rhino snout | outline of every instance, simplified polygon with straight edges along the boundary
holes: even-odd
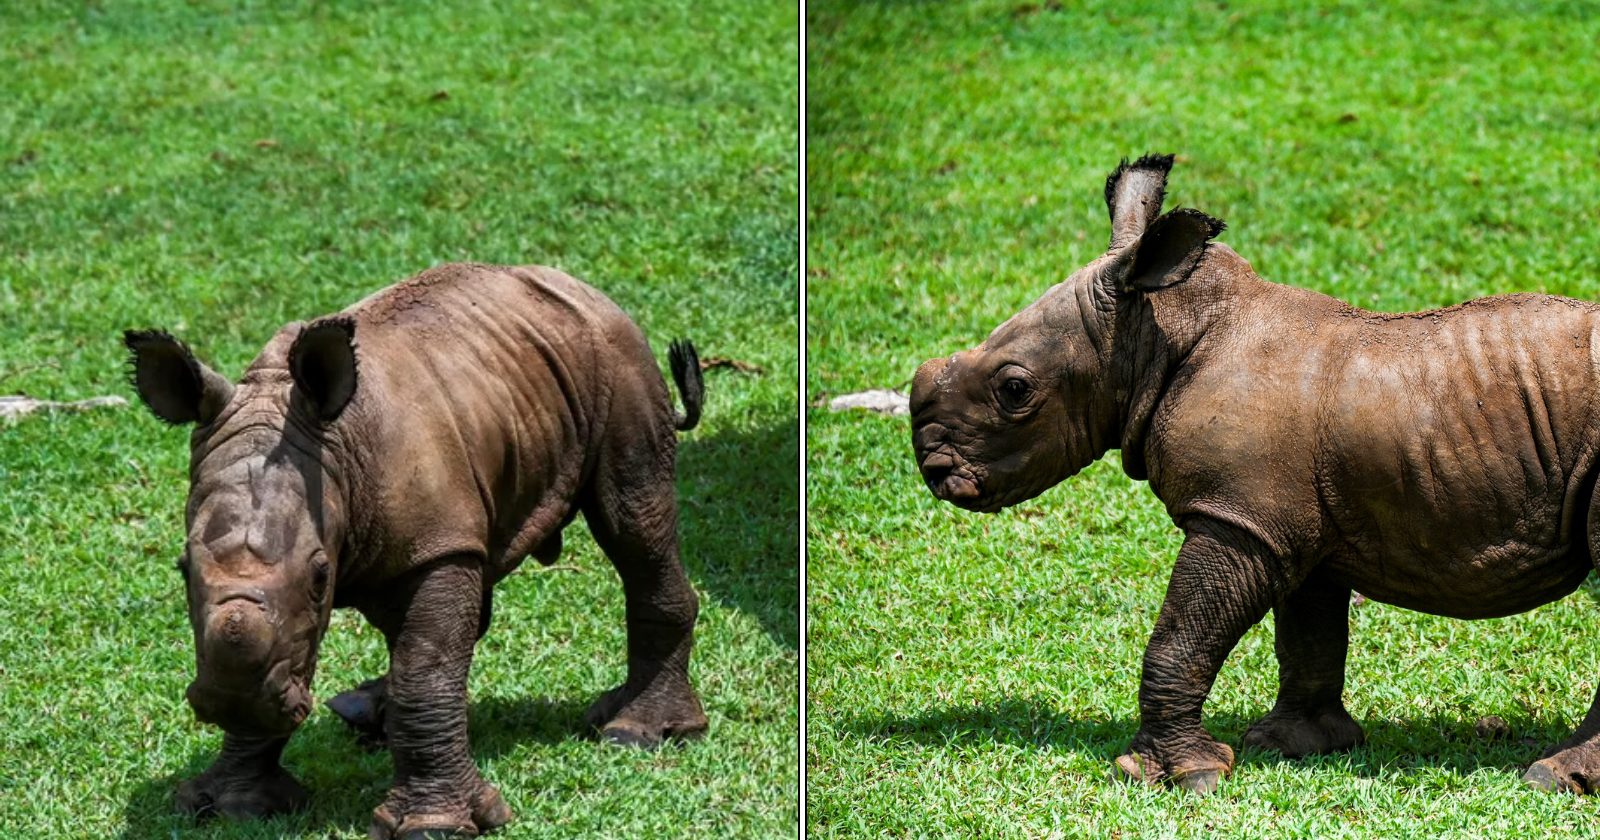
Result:
[[[186,691],[186,697],[199,720],[218,725],[230,732],[280,736],[293,730],[310,713],[311,699],[308,687],[293,676],[290,661],[276,652],[277,639],[264,602],[254,594],[232,593],[218,600],[207,615],[201,640],[197,675]]]
[[[251,595],[234,594],[224,598],[210,613],[207,619],[204,635],[205,660],[211,665],[231,672],[250,671],[264,671],[272,652],[274,637],[263,602]]]

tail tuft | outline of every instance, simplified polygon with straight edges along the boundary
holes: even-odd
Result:
[[[704,383],[697,353],[692,343],[687,340],[672,341],[669,350],[669,362],[673,378],[682,400],[684,411],[676,415],[675,426],[678,431],[686,431],[695,428],[701,416],[704,400]]]

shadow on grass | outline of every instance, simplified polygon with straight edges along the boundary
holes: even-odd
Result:
[[[366,747],[330,712],[322,708],[295,734],[285,752],[284,765],[309,789],[310,807],[302,813],[265,820],[232,822],[221,820],[204,823],[205,836],[266,837],[310,833],[365,834],[373,809],[383,801],[392,779],[392,762],[388,751]],[[493,697],[471,704],[469,715],[471,752],[478,765],[529,742],[553,745],[570,740],[594,739],[581,720],[590,698],[572,699]],[[180,782],[203,772],[216,755],[215,746],[193,753],[176,771],[141,783],[125,803],[123,839],[173,836],[196,826],[194,819],[174,811],[174,794]],[[595,749],[610,749],[595,742]]]
[[[771,638],[790,649],[798,649],[799,623],[799,432],[797,418],[771,426],[727,431],[708,437],[689,431],[680,441],[678,459],[682,559],[691,576],[718,601],[754,617]]]
[[[1403,776],[1418,769],[1441,769],[1464,776],[1483,768],[1519,773],[1540,757],[1545,749],[1571,735],[1571,728],[1564,720],[1512,719],[1510,736],[1491,739],[1477,735],[1473,716],[1435,715],[1395,721],[1378,719],[1360,720],[1368,743],[1340,756],[1287,759],[1274,752],[1251,749],[1238,752],[1239,766],[1335,761],[1361,776],[1371,778]],[[1125,751],[1139,725],[1135,719],[1081,720],[1058,714],[1050,704],[1030,699],[1017,699],[977,706],[936,707],[915,715],[847,718],[837,729],[873,743],[890,746],[903,742],[927,747],[965,747],[995,744],[1071,751],[1110,763]],[[1204,725],[1218,739],[1237,747],[1254,718],[1207,714]]]

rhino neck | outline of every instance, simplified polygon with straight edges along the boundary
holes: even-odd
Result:
[[[1124,471],[1137,481],[1150,478],[1150,467],[1146,457],[1146,444],[1154,415],[1166,396],[1183,381],[1185,370],[1208,336],[1219,334],[1232,322],[1237,306],[1239,281],[1251,277],[1248,265],[1225,245],[1212,244],[1189,280],[1175,286],[1122,299],[1117,308],[1111,380],[1117,406],[1121,457]]]

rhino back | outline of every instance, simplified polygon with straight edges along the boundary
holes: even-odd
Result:
[[[1475,615],[1476,604],[1501,613],[1544,602],[1580,580],[1587,560],[1580,529],[1590,498],[1600,437],[1600,306],[1534,294],[1491,298],[1432,312],[1391,315],[1364,312],[1303,290],[1264,284],[1227,331],[1199,343],[1187,367],[1179,371],[1154,421],[1151,482],[1176,520],[1195,513],[1234,522],[1279,549],[1324,555],[1367,595],[1417,609]],[[1556,575],[1532,573],[1553,565],[1566,570]],[[1443,607],[1441,592],[1464,596]]]
[[[1349,358],[1325,402],[1318,440],[1320,482],[1330,521],[1362,568],[1387,570],[1367,585],[1390,591],[1389,601],[1426,604],[1440,592],[1467,589],[1516,612],[1547,599],[1552,580],[1565,587],[1565,579],[1532,573],[1546,565],[1571,565],[1574,586],[1588,568],[1583,524],[1592,493],[1597,439],[1597,400],[1600,396],[1600,308],[1576,301],[1536,294],[1485,299],[1426,314],[1354,317]]]
[[[589,286],[552,269],[446,264],[382,291],[345,310],[356,318],[360,381],[351,431],[360,480],[353,483],[352,539],[361,560],[345,574],[378,580],[449,553],[466,552],[485,556],[492,579],[503,575],[570,518],[588,471],[593,436],[609,414],[609,377],[654,364],[639,329],[614,304]]]

